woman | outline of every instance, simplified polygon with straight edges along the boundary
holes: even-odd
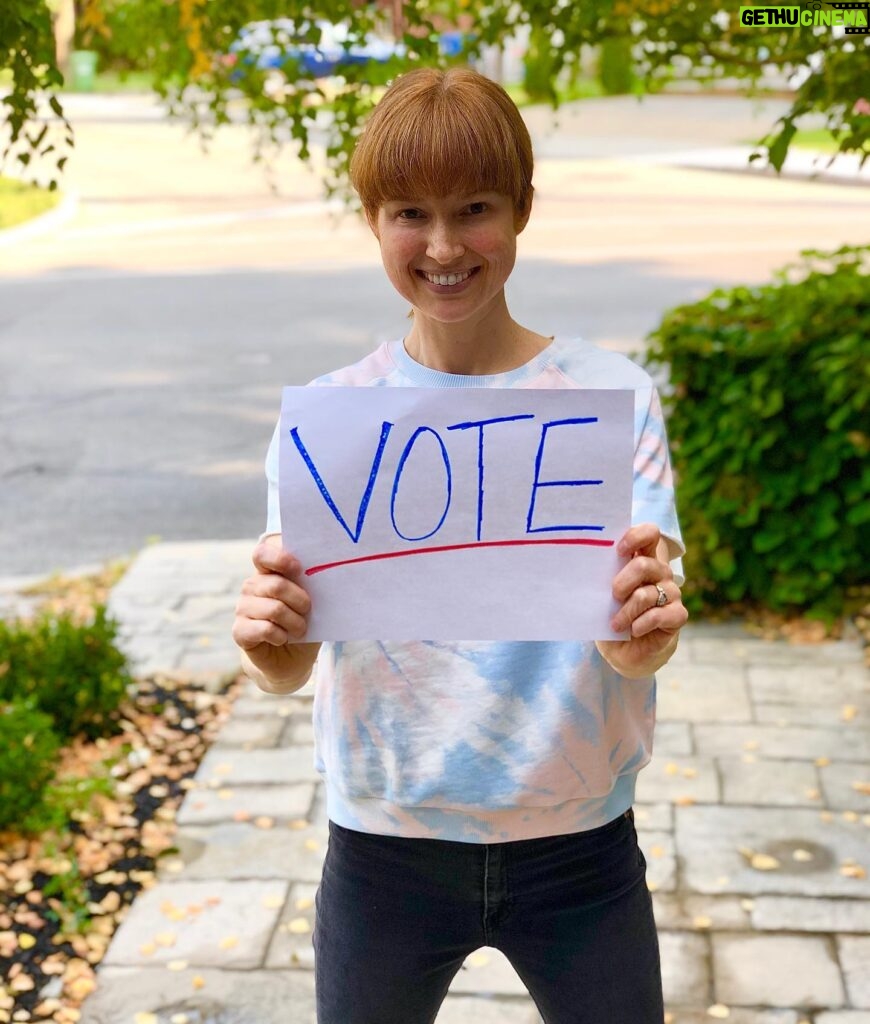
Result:
[[[650,759],[654,713],[654,672],[670,658],[687,617],[679,592],[682,547],[661,408],[648,374],[627,359],[579,340],[547,336],[514,321],[503,294],[532,205],[532,150],[517,108],[501,88],[473,71],[422,69],[397,78],[376,108],[355,150],[350,172],[391,282],[414,309],[407,337],[385,344],[361,362],[316,380],[312,385],[581,388],[629,388],[636,394],[633,525],[620,542],[621,553],[632,556],[612,584],[620,606],[612,627],[630,631],[630,640],[589,643],[304,643],[310,601],[301,583],[299,562],[281,544],[277,481],[277,430],[268,454],[269,502],[267,529],[253,555],[256,572],[243,586],[233,630],[247,674],[269,693],[290,693],[304,685],[317,658],[315,701],[316,766],[326,781],[330,839],[317,899],[314,938],[318,1024],[431,1024],[465,956],[485,944],[504,951],[549,1024],[662,1024],[663,1010],[657,937],[631,810],[637,771]]]

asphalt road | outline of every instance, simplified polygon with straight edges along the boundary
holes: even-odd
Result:
[[[384,278],[373,241],[356,221],[334,227],[318,204],[317,182],[289,167],[277,198],[249,166],[243,145],[229,142],[209,158],[161,122],[125,125],[116,120],[82,126],[73,184],[79,203],[57,227],[0,249],[0,575],[50,572],[132,553],[154,535],[166,540],[253,538],[263,528],[265,485],[261,467],[285,384],[297,384],[365,355],[377,342],[404,332],[406,308]],[[575,333],[622,351],[637,351],[666,308],[701,296],[715,285],[768,278],[771,269],[807,245],[834,245],[866,238],[870,205],[865,190],[817,183],[774,181],[645,165],[599,147],[584,156],[558,154],[538,165],[538,208],[521,243],[521,256],[509,286],[510,307],[519,320],[545,333]],[[605,120],[611,137],[621,138],[610,107]]]

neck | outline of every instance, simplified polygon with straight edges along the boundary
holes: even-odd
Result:
[[[411,358],[428,368],[442,372],[461,375],[489,375],[507,372],[527,363],[547,347],[552,340],[522,327],[509,315],[503,291],[494,306],[461,323],[447,323],[428,318],[415,310],[413,325],[405,340],[405,349]]]

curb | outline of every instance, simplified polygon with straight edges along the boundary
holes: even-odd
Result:
[[[46,234],[68,222],[77,212],[79,201],[78,193],[73,191],[63,194],[60,203],[50,210],[22,224],[0,230],[0,248],[2,248]]]

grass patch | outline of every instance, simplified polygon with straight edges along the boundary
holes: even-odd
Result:
[[[836,154],[839,150],[838,143],[827,129],[816,129],[812,130],[798,130],[792,139],[791,146],[801,149],[830,154]],[[754,146],[758,140],[755,139],[744,139],[742,144]]]
[[[592,78],[580,77],[577,81],[566,86],[557,88],[557,94],[560,105],[566,103],[589,98],[597,98],[605,95],[603,88],[597,80]],[[543,102],[529,97],[524,87],[520,84],[511,84],[504,87],[516,105],[521,108]]]
[[[125,93],[150,93],[153,88],[153,76],[152,72],[134,70],[125,72],[121,72],[114,70],[106,70],[97,72],[91,92],[102,94]],[[71,91],[68,84],[64,91]],[[67,76],[67,83],[71,81],[71,76]]]
[[[53,208],[59,201],[59,194],[13,179],[0,177],[0,230],[23,223]]]

